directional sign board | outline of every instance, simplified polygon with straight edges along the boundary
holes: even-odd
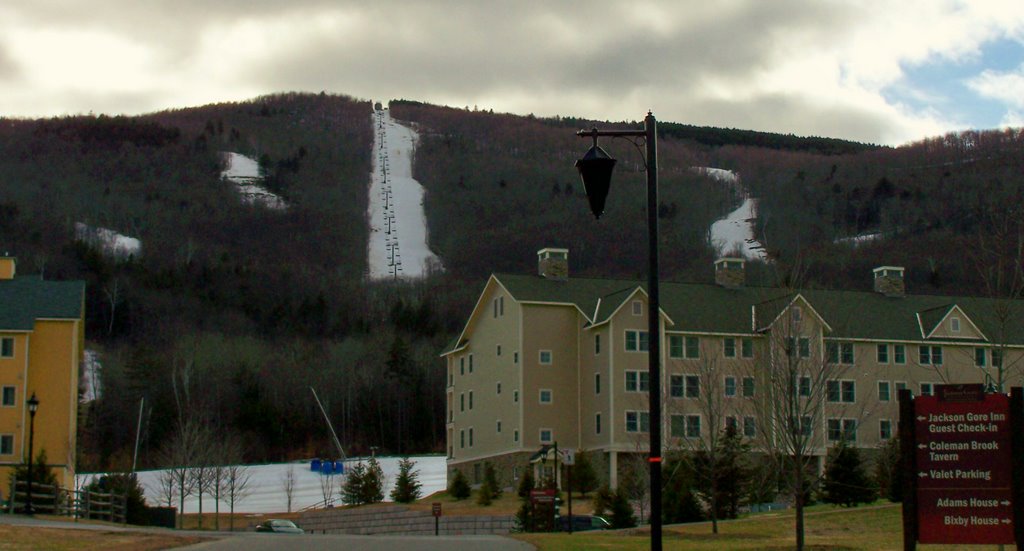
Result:
[[[978,388],[966,385],[938,386],[939,395],[916,397],[914,403],[918,530],[918,542],[923,543],[937,543],[1014,544],[1013,514],[1011,499],[1012,488],[1010,415],[1009,397],[1003,394],[985,394]]]

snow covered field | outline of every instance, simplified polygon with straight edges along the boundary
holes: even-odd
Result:
[[[333,478],[332,495],[336,503],[340,504],[339,493],[344,481],[344,475],[322,475],[310,470],[310,461],[291,463],[247,466],[251,478],[248,486],[250,494],[235,504],[235,513],[271,513],[287,511],[287,501],[283,483],[288,471],[292,469],[296,478],[292,499],[292,511],[321,505],[324,499],[321,481],[326,478]],[[412,456],[422,489],[421,497],[446,489],[446,461],[443,455]],[[139,481],[144,490],[147,503],[153,506],[158,505],[160,470],[138,471]],[[390,501],[389,495],[398,472],[399,457],[378,457],[386,479],[385,500]],[[184,513],[198,513],[198,497],[188,496],[185,501]],[[203,512],[212,512],[216,506],[211,496],[205,496],[203,502]],[[97,474],[83,474],[78,477],[79,487],[87,485],[92,478],[101,476]],[[358,461],[354,459],[346,462],[346,471]],[[221,512],[227,512],[227,504],[221,501]],[[176,497],[173,506],[178,507],[178,502]]]
[[[282,210],[288,207],[283,199],[265,189],[259,184],[261,180],[258,163],[255,159],[233,152],[224,152],[227,168],[222,172],[221,177],[236,184],[243,201],[249,204],[260,204],[274,210]]]
[[[739,251],[746,259],[767,260],[768,258],[762,244],[754,238],[753,225],[756,217],[757,199],[746,197],[741,205],[721,219],[713,223],[710,230],[712,244],[720,254],[724,254]],[[723,169],[707,167],[693,167],[693,170],[721,182],[737,186],[740,180],[734,172]]]
[[[104,253],[119,259],[126,259],[141,252],[141,243],[139,239],[123,235],[107,228],[93,227],[80,222],[75,222],[76,239],[98,247]]]
[[[369,201],[370,237],[368,247],[369,274],[372,279],[408,277],[420,277],[441,268],[440,260],[428,248],[426,221],[423,208],[423,188],[412,176],[413,151],[418,136],[413,130],[394,121],[387,109],[375,110],[372,117],[375,133],[373,164]]]

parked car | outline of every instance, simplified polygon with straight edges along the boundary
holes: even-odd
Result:
[[[583,515],[572,515],[572,523],[573,531],[605,530],[613,528],[608,520],[601,516]],[[561,531],[568,531],[569,523],[569,516],[562,516],[559,518]]]
[[[293,534],[303,534],[304,530],[295,525],[292,521],[279,519],[269,519],[256,526],[256,532],[288,533]]]

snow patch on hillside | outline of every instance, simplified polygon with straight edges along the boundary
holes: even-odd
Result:
[[[739,179],[737,174],[731,170],[709,167],[691,167],[691,171],[708,176],[716,180],[728,183],[738,183]]]
[[[97,351],[86,349],[83,355],[80,380],[80,402],[84,403],[92,401],[101,397],[102,393],[100,374],[102,366],[98,358]]]
[[[259,164],[255,159],[233,152],[224,152],[226,167],[221,173],[221,177],[235,184],[243,202],[250,204],[261,205],[273,210],[283,210],[287,208],[285,201],[280,197],[261,186],[262,178],[259,172]]]
[[[324,475],[310,470],[310,461],[245,466],[250,477],[248,488],[251,494],[235,503],[235,511],[242,513],[274,513],[287,511],[287,499],[283,486],[283,482],[289,470],[293,470],[295,483],[292,498],[292,512],[323,505],[324,498],[321,481],[328,482],[325,478],[331,478],[332,490],[331,495],[336,505],[340,505],[340,491],[345,479],[344,474]],[[409,457],[415,462],[414,471],[418,471],[418,479],[421,484],[421,497],[446,489],[447,483],[446,458],[442,455]],[[139,483],[143,487],[146,501],[151,506],[166,505],[166,501],[160,503],[159,479],[164,470],[137,471]],[[397,478],[399,457],[378,457],[386,482],[384,490],[386,501],[390,501],[390,493]],[[183,513],[198,513],[199,500],[197,496],[191,495],[185,498]],[[92,479],[100,477],[102,473],[80,474],[77,481],[80,488],[86,486]],[[203,513],[214,512],[215,504],[213,496],[203,496]],[[359,460],[353,459],[346,462],[345,469],[347,473]],[[222,512],[227,512],[227,504],[222,500],[220,507]],[[173,506],[178,508],[178,498],[174,497]]]
[[[882,239],[884,235],[880,232],[871,232],[869,233],[864,233],[854,236],[839,238],[835,239],[833,243],[840,244],[848,244],[854,247],[877,240]]]
[[[720,256],[738,251],[745,258],[755,260],[769,260],[762,244],[754,238],[754,223],[756,219],[757,205],[757,200],[748,196],[737,209],[729,213],[723,218],[713,223],[710,229],[710,237],[712,245]],[[736,187],[737,191],[741,191],[739,175],[730,170],[711,167],[691,167],[691,170],[720,182]]]
[[[118,259],[126,259],[140,254],[142,245],[139,239],[127,236],[110,229],[99,227],[93,227],[81,222],[75,222],[76,239],[100,249],[103,253]]]
[[[373,168],[369,197],[368,217],[370,224],[368,251],[369,275],[371,279],[422,277],[442,269],[440,259],[429,249],[426,221],[423,206],[423,189],[420,183],[412,177],[412,164],[418,135],[414,130],[393,120],[388,109],[379,109],[371,115],[374,127]]]

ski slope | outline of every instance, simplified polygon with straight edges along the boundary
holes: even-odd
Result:
[[[768,256],[763,246],[754,236],[754,220],[756,219],[757,199],[745,197],[742,204],[723,218],[714,222],[710,229],[710,235],[711,243],[720,256],[737,251],[745,258],[755,260],[768,260]],[[739,187],[739,179],[737,174],[729,170],[710,167],[691,167],[693,171],[702,174],[722,183]]]
[[[255,159],[233,152],[225,152],[226,169],[221,172],[221,177],[235,184],[244,203],[262,205],[273,210],[283,210],[288,207],[283,199],[260,185],[262,179],[259,173],[259,165]]]

